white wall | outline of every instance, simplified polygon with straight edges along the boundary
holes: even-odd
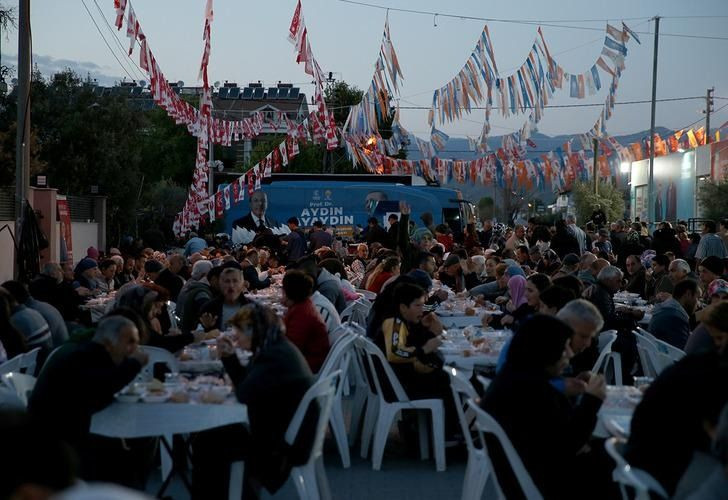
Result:
[[[72,222],[72,235],[73,257],[74,264],[86,256],[87,249],[91,246],[98,248],[98,223]]]
[[[0,282],[14,279],[14,263],[15,255],[13,241],[10,232],[5,228],[0,234]],[[15,221],[0,221],[0,228],[9,223],[11,231],[14,233],[15,229]]]

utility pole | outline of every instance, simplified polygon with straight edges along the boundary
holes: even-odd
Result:
[[[710,120],[710,116],[712,111],[713,101],[713,97],[714,87],[710,87],[712,88],[707,89],[706,100],[706,108],[704,112],[706,116],[705,129],[706,144],[709,144],[711,141]]]
[[[30,91],[31,69],[30,38],[30,0],[19,0],[18,37],[18,81],[16,151],[16,180],[15,203],[16,229],[16,239],[19,235],[22,223],[23,203],[27,200],[29,189],[29,170],[30,156],[29,152],[30,140]]]
[[[655,23],[653,58],[652,91],[651,108],[650,145],[649,172],[648,199],[648,223],[654,224],[655,220],[654,208],[655,204],[654,169],[654,142],[656,111],[656,97],[657,79],[658,57],[659,34],[660,16],[654,16]]]
[[[596,137],[592,139],[593,149],[593,174],[594,194],[598,196],[598,165],[599,145],[599,141]]]

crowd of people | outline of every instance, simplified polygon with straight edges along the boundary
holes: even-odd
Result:
[[[701,235],[689,234],[685,226],[662,221],[651,235],[643,221],[618,221],[608,224],[597,217],[581,226],[572,214],[548,224],[536,219],[510,227],[487,220],[471,220],[460,233],[424,214],[418,226],[406,201],[400,203],[400,216],[391,218],[388,232],[373,218],[356,243],[346,246],[318,221],[305,233],[294,216],[288,222],[290,233],[274,240],[263,225],[253,243],[234,250],[216,246],[191,233],[183,249],[166,253],[150,248],[120,251],[112,247],[105,256],[92,247],[78,263],[47,264],[28,285],[9,280],[0,286],[0,362],[40,346],[38,380],[28,405],[28,420],[5,419],[4,427],[35,426],[51,439],[69,446],[79,460],[78,468],[46,485],[57,490],[70,485],[74,476],[143,488],[153,448],[149,441],[123,442],[90,434],[90,419],[139,373],[148,360],[139,345],[155,346],[177,353],[190,344],[214,338],[238,400],[249,407],[250,426],[205,432],[194,438],[194,497],[215,498],[224,482],[224,463],[241,457],[218,452],[223,439],[246,457],[246,493],[254,496],[261,486],[275,492],[309,444],[287,447],[282,437],[297,405],[337,339],[341,313],[365,291],[376,295],[365,327],[411,398],[441,398],[445,403],[447,440],[457,442],[459,430],[454,402],[438,349],[446,332],[432,308],[454,293],[483,304],[495,302],[504,314],[483,316],[482,326],[516,332],[502,352],[491,383],[481,396],[481,406],[502,425],[540,491],[548,498],[607,497],[614,493],[609,462],[591,435],[607,388],[604,377],[590,372],[597,358],[599,332],[615,329],[625,383],[642,374],[633,331],[644,317],[643,309],[616,305],[614,295],[628,291],[655,308],[645,330],[688,355],[664,371],[649,387],[635,413],[626,455],[630,463],[651,473],[670,494],[685,494],[687,480],[706,488],[727,484],[725,432],[715,432],[728,401],[728,288],[726,277],[728,221],[704,222]],[[507,498],[521,494],[504,460],[493,461]],[[260,304],[255,295],[280,286],[281,312]],[[112,295],[102,319],[93,321],[86,303]],[[20,475],[1,495],[34,480],[43,484],[44,460],[35,475]],[[711,453],[711,444],[722,439],[723,455]]]

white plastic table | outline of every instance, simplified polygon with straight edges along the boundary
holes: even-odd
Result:
[[[222,404],[176,403],[125,403],[115,402],[92,416],[90,433],[113,438],[130,438],[159,437],[162,444],[161,451],[163,483],[157,496],[161,497],[173,476],[175,469],[171,457],[172,435],[193,433],[233,424],[248,424],[247,407],[231,398]],[[186,478],[182,474],[182,478],[189,489]]]

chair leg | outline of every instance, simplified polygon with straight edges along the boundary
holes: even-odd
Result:
[[[367,397],[367,387],[359,385],[355,385],[353,395],[351,407],[351,417],[349,431],[349,442],[354,444],[359,436],[361,430],[361,426],[364,415],[363,412],[365,408]]]
[[[321,500],[331,500],[331,494],[329,484],[326,473],[322,455],[317,458],[315,465],[315,471],[317,482],[318,489]]]
[[[424,461],[429,458],[429,432],[428,425],[429,423],[427,418],[428,416],[425,411],[417,411],[418,425],[418,431],[420,454],[420,459]]]
[[[163,446],[159,446],[160,452],[161,464],[162,482],[171,474],[173,466],[173,458],[167,449],[167,447],[162,445]],[[173,445],[173,435],[166,435],[162,438],[165,439],[171,448]]]
[[[473,492],[473,483],[478,479],[473,475],[474,462],[474,458],[471,452],[469,452],[466,467],[463,484],[463,489],[461,497],[461,500],[471,500],[473,497],[472,490]]]
[[[377,420],[377,416],[379,412],[379,398],[372,394],[368,397],[364,417],[364,422],[361,439],[361,451],[360,456],[365,459],[367,458],[370,444]]]
[[[244,479],[244,462],[239,461],[237,462],[233,462],[230,467],[230,475],[228,491],[228,496],[229,500],[238,500],[242,499]]]
[[[341,458],[343,467],[348,469],[350,466],[350,460],[349,447],[341,403],[341,399],[337,398],[332,407],[330,418],[330,423],[332,430]]]
[[[393,411],[389,405],[381,405],[378,414],[374,435],[374,439],[372,449],[372,466],[373,470],[380,470],[384,451],[389,432],[394,418],[399,411]]]
[[[615,376],[616,385],[621,386],[623,385],[622,373],[621,356],[619,353],[613,353],[613,361]]]
[[[444,422],[444,409],[442,406],[432,409],[433,441],[433,445],[435,454],[436,466],[436,471],[441,472],[446,470],[445,449]]]

